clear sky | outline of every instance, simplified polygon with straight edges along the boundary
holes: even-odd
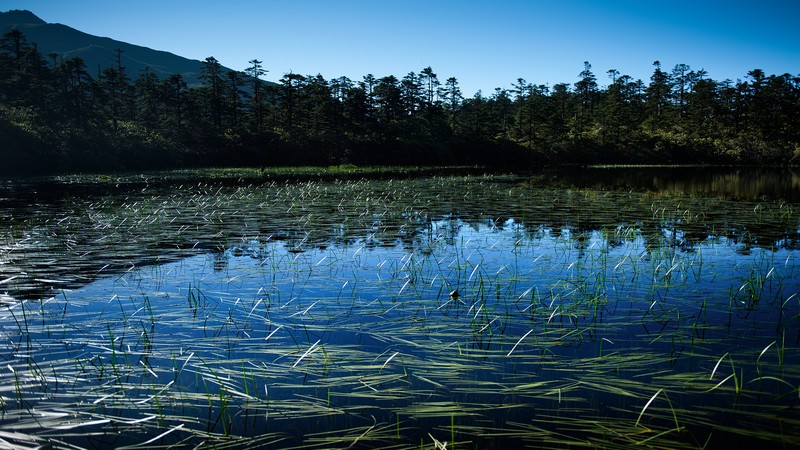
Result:
[[[441,81],[455,75],[466,97],[481,89],[488,96],[498,87],[509,88],[520,77],[537,84],[574,83],[588,60],[601,86],[609,84],[608,69],[648,81],[656,59],[668,70],[681,62],[695,69],[705,69],[713,80],[744,79],[748,71],[759,67],[768,74],[800,74],[800,0],[722,1],[539,0],[397,0],[134,0],[0,0],[0,10],[28,9],[47,22],[62,23],[94,35],[104,36],[201,60],[213,55],[226,67],[242,70],[256,57],[269,71],[265,79],[276,81],[289,72],[310,75],[322,74],[327,80],[344,75],[358,82],[365,74],[401,76],[431,66]]]

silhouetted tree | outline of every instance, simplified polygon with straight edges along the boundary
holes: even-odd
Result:
[[[667,122],[664,119],[665,111],[668,107],[670,99],[671,85],[670,75],[662,70],[660,61],[656,61],[652,64],[655,68],[651,78],[651,82],[648,87],[646,92],[647,100],[646,102],[650,124],[653,129],[659,128]]]
[[[685,113],[686,95],[691,88],[691,83],[692,73],[689,65],[683,64],[678,64],[672,69],[673,91],[674,89],[673,97],[677,104],[677,118],[679,122]]]
[[[385,126],[398,120],[403,115],[403,95],[396,77],[390,75],[380,79],[374,89],[373,93],[380,111],[378,117],[381,124]]]
[[[87,71],[85,63],[80,57],[74,57],[62,61],[55,69],[56,89],[56,107],[60,112],[63,120],[69,121],[78,124],[84,124],[87,119],[93,115],[91,108],[93,93],[92,87],[93,81]]]
[[[450,123],[451,127],[455,127],[457,122],[456,118],[463,97],[457,81],[456,77],[449,77],[446,81],[441,94],[445,100],[445,107],[450,118]]]
[[[426,108],[430,110],[434,107],[440,83],[436,75],[430,66],[422,70],[419,75],[419,81],[424,86],[425,92],[425,99],[424,103]]]
[[[110,118],[112,125],[115,130],[118,128],[118,122],[123,102],[123,95],[124,85],[121,79],[121,75],[117,68],[113,66],[109,66],[102,70],[100,74],[100,82],[105,99],[105,104],[107,108],[107,113]]]
[[[223,112],[223,88],[222,67],[218,60],[212,56],[205,58],[201,71],[201,78],[205,82],[204,97],[209,106],[208,111],[212,121],[213,127],[217,130],[221,129]]]
[[[267,72],[262,65],[262,60],[254,59],[249,61],[250,66],[244,71],[250,78],[251,84],[250,107],[252,128],[256,133],[260,133],[263,129],[265,112],[265,100],[263,84],[261,79]]]
[[[188,87],[186,82],[181,74],[172,74],[165,80],[161,84],[160,92],[164,110],[162,125],[168,132],[173,137],[180,131],[184,130],[187,106],[186,101]]]
[[[149,67],[146,67],[141,71],[139,76],[134,83],[135,101],[136,112],[135,117],[142,123],[149,128],[155,128],[158,122],[160,105],[162,98],[160,91],[160,81],[157,75],[150,71]]]
[[[423,102],[423,92],[420,77],[414,72],[410,72],[400,81],[401,98],[403,103],[404,115],[407,117],[411,116],[418,112]]]
[[[283,116],[283,126],[285,130],[291,136],[295,136],[295,114],[297,98],[297,92],[305,81],[305,77],[301,75],[292,73],[288,73],[279,81],[282,87],[281,92],[281,101]]]
[[[577,120],[578,130],[582,130],[592,122],[598,87],[595,76],[591,70],[591,65],[588,61],[584,61],[584,70],[579,73],[580,80],[575,83],[575,92],[579,100],[579,108],[577,112]]]
[[[245,76],[242,72],[234,71],[230,71],[226,73],[225,92],[225,105],[224,109],[228,128],[234,130],[238,130],[241,125],[243,103],[243,99],[249,95],[243,88],[246,84],[245,80]]]

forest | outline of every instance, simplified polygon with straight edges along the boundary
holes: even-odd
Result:
[[[243,72],[226,70],[213,56],[202,62],[202,85],[189,85],[178,73],[163,79],[148,70],[129,74],[120,49],[106,68],[88,69],[82,59],[41,54],[22,32],[13,28],[0,39],[0,174],[38,174],[84,171],[149,170],[188,167],[253,167],[303,165],[459,165],[528,169],[544,165],[583,164],[713,164],[790,165],[800,163],[800,75],[768,75],[758,68],[746,73],[743,80],[716,81],[683,63],[668,69],[655,60],[649,82],[608,69],[598,78],[587,61],[574,83],[536,84],[520,78],[493,92],[464,96],[456,77],[440,78],[430,66],[400,77],[366,75],[360,80],[285,73],[278,83],[265,82],[266,66],[255,58]]]

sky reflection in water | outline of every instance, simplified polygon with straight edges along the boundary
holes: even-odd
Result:
[[[0,372],[4,410],[1,425],[28,431],[39,444],[80,426],[80,432],[60,437],[74,446],[127,445],[157,440],[163,444],[195,445],[206,442],[274,447],[429,446],[437,441],[461,442],[453,447],[606,445],[624,447],[643,442],[658,448],[718,447],[727,441],[792,445],[800,443],[799,391],[800,268],[793,205],[573,188],[540,188],[532,180],[470,178],[427,180],[291,184],[251,188],[202,186],[173,191],[68,199],[66,209],[19,221],[20,232],[52,240],[17,239],[5,255],[8,261],[62,259],[64,274],[54,270],[51,279],[71,273],[67,261],[81,261],[75,282],[46,296],[11,305],[0,314],[3,357],[9,370]],[[91,246],[93,242],[95,258],[76,258]],[[150,223],[149,228],[124,227],[129,222]],[[63,238],[73,247],[55,252]],[[26,266],[8,263],[7,274]],[[47,278],[26,278],[48,286]],[[168,256],[151,260],[162,248]]]
[[[190,371],[195,360],[225,372],[243,393],[242,371],[263,372],[250,395],[277,403],[312,398],[329,405],[392,423],[396,415],[415,424],[405,434],[422,438],[443,417],[464,415],[461,426],[477,426],[486,420],[536,423],[537,412],[633,422],[649,396],[659,389],[668,389],[670,403],[689,432],[678,436],[688,441],[707,438],[712,429],[700,417],[711,415],[720,430],[746,420],[763,425],[750,408],[768,415],[797,403],[797,393],[776,378],[798,387],[800,372],[789,354],[795,354],[800,279],[795,251],[754,248],[744,252],[738,243],[721,237],[685,249],[665,229],[663,246],[653,246],[635,229],[590,232],[579,238],[568,231],[543,228],[532,234],[510,219],[499,226],[491,222],[475,226],[456,220],[441,220],[416,237],[414,247],[373,245],[367,240],[300,251],[282,241],[259,240],[212,255],[201,255],[167,265],[142,268],[69,294],[68,317],[79,304],[89,323],[70,322],[85,331],[100,317],[114,324],[114,336],[132,335],[153,316],[148,363],[158,373],[185,364],[172,389],[205,391],[196,374],[208,374],[202,366]],[[732,379],[715,389],[715,385],[735,372],[750,393],[743,397],[734,392]],[[779,369],[776,343],[789,342]],[[425,403],[442,406],[440,413],[418,411]],[[102,347],[104,339],[86,331],[84,337]],[[180,411],[201,411],[203,404],[181,406]],[[71,334],[71,346],[83,340]],[[396,377],[371,381],[371,376]]]

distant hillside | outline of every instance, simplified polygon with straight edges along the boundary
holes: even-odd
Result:
[[[189,85],[197,85],[201,83],[200,76],[201,61],[186,58],[164,51],[156,50],[108,38],[91,35],[62,24],[45,22],[30,11],[22,10],[14,10],[0,13],[0,34],[4,34],[14,28],[20,29],[30,43],[35,43],[42,54],[46,56],[55,53],[64,58],[79,56],[85,61],[88,71],[94,75],[98,69],[112,65],[116,62],[115,49],[122,49],[122,62],[131,78],[135,78],[145,67],[162,78],[175,73],[180,73]]]

